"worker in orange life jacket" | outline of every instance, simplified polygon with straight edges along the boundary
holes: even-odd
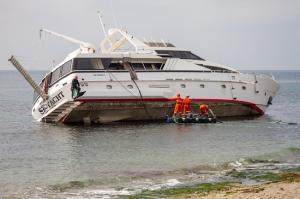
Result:
[[[182,105],[183,101],[181,97],[180,98],[180,94],[177,94],[176,98],[173,98],[171,99],[176,100],[175,108],[174,109],[173,116],[175,116],[179,113],[180,115],[182,112]]]
[[[191,101],[189,97],[190,96],[186,96],[184,100],[183,101],[184,114],[186,114],[190,112],[191,112]]]
[[[206,117],[210,116],[209,115],[209,109],[208,105],[204,104],[201,104],[199,108],[200,108],[200,112],[201,116]]]

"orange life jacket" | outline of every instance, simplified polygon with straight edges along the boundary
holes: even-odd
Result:
[[[184,106],[190,106],[191,102],[191,100],[190,99],[186,97],[183,101]]]
[[[204,114],[207,114],[209,110],[208,105],[204,104],[200,105],[200,112]]]
[[[176,97],[176,105],[182,105],[183,101],[184,100],[180,97]]]

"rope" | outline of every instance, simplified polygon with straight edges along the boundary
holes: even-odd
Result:
[[[144,107],[145,112],[148,117],[152,120],[152,117],[150,113],[149,113],[147,108],[144,102],[144,100],[141,92],[139,87],[134,79],[132,79],[132,80],[136,86],[139,92],[143,107]]]
[[[131,78],[131,79],[137,88],[142,102],[143,107],[147,116],[151,119],[152,119],[152,117],[148,110],[147,109],[147,108],[144,102],[144,98],[143,97],[140,89],[138,85],[134,79],[135,78]],[[121,83],[122,82],[118,80],[111,71],[105,71],[108,72],[110,76],[111,80],[114,80],[111,77],[112,76],[115,80],[116,81],[126,90],[133,96],[135,96],[128,88]]]
[[[121,83],[121,81],[119,81],[113,73],[109,71],[105,71],[108,72],[111,80],[113,80],[114,77],[115,81],[116,81],[126,90],[133,96],[135,96],[134,93],[131,92],[126,86]],[[113,78],[111,78],[112,75]]]

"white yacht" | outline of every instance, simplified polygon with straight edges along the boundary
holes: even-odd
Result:
[[[199,104],[208,104],[217,117],[263,115],[280,87],[272,75],[252,74],[242,73],[230,67],[215,63],[198,56],[187,50],[175,47],[173,44],[162,41],[158,42],[149,42],[140,40],[123,29],[110,29],[101,43],[101,50],[99,54],[94,45],[74,39],[52,31],[43,29],[41,30],[79,44],[80,48],[70,54],[47,74],[40,83],[40,87],[44,89],[36,93],[32,110],[33,117],[38,121],[56,123],[76,123],[80,122],[89,123],[104,123],[116,121],[143,120],[159,120],[164,119],[166,115],[172,115],[174,104],[173,98],[178,92],[183,97],[189,95],[192,101],[192,112],[198,112]],[[81,91],[85,91],[84,95],[75,99],[72,99],[71,84],[76,75],[81,85]]]

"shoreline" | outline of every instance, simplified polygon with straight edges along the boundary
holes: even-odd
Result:
[[[227,189],[219,191],[214,191],[207,193],[197,193],[178,196],[171,197],[169,198],[185,199],[183,198],[198,199],[234,199],[257,198],[261,199],[286,198],[300,198],[300,181],[295,182],[276,182],[266,183],[259,185],[248,186],[242,185],[233,186]]]
[[[129,196],[128,199],[151,198],[159,198],[182,199],[188,198],[195,199],[213,199],[217,198],[222,199],[230,199],[258,198],[262,199],[277,198],[300,198],[300,167],[287,169],[274,172],[238,171],[234,170],[226,174],[227,177],[232,177],[232,180],[210,183],[203,183],[191,186],[174,187],[155,191],[148,191],[135,195]],[[241,183],[247,181],[255,181],[251,185]]]

